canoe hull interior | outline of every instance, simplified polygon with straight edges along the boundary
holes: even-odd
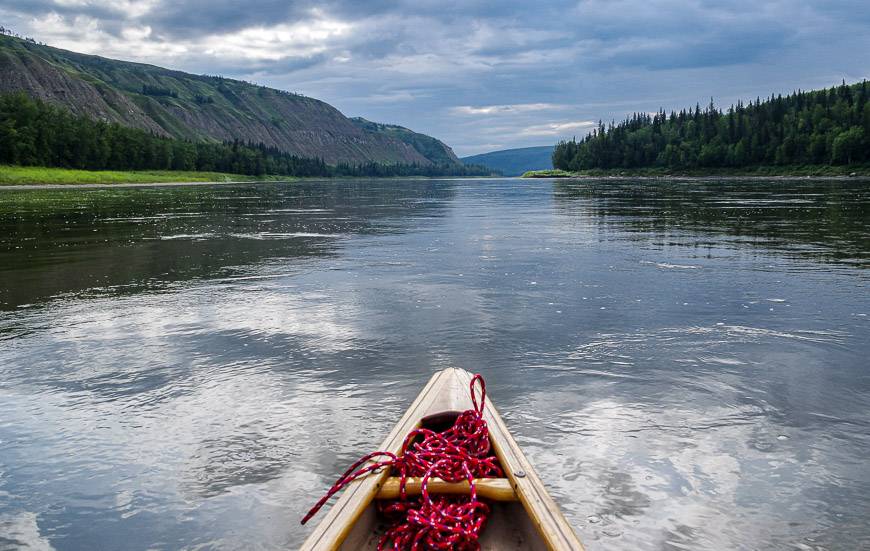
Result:
[[[512,551],[516,550],[545,551],[549,549],[546,542],[542,539],[521,503],[493,503],[489,519],[480,539],[482,551]],[[383,532],[383,527],[379,524],[374,504],[370,504],[340,547],[340,551],[363,551],[376,550],[380,536]]]
[[[503,551],[516,550],[547,551],[547,545],[537,532],[521,503],[490,503],[491,511],[480,541],[482,550]],[[376,500],[366,509],[341,547],[341,551],[364,550],[376,550],[379,539],[384,532],[384,527],[378,518]],[[419,426],[438,432],[444,431],[452,426],[461,412],[457,411],[444,411],[431,414],[422,418]]]
[[[487,399],[482,415],[488,426],[492,447],[519,501],[493,503],[488,523],[480,537],[483,550],[518,550],[583,551],[583,546],[516,443],[491,401]],[[391,473],[385,471],[367,476],[348,485],[302,546],[302,551],[361,550],[376,549],[379,538],[384,531],[376,511],[375,497]],[[463,369],[449,368],[435,374],[378,449],[398,453],[406,435],[412,430],[425,424],[449,423],[456,413],[472,408],[469,390],[472,375]]]

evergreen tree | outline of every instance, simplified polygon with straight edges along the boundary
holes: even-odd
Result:
[[[573,171],[592,169],[660,167],[673,169],[733,167],[737,168],[770,164],[783,165],[818,164],[861,164],[870,162],[870,86],[864,81],[853,85],[842,84],[830,89],[812,92],[799,91],[784,97],[778,94],[763,101],[759,98],[744,105],[741,101],[724,112],[716,108],[712,100],[703,110],[700,106],[667,115],[662,111],[652,116],[636,113],[619,123],[606,126],[600,123],[586,138],[560,142],[553,152],[554,168]]]

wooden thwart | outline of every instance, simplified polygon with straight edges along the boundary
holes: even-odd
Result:
[[[518,498],[507,478],[486,478],[474,480],[477,496],[495,501],[506,502],[518,501]],[[470,495],[470,486],[468,481],[452,483],[433,477],[428,482],[427,488],[430,495],[446,494],[453,495]],[[400,497],[401,477],[389,477],[375,496],[379,499],[396,499]],[[409,477],[406,482],[406,495],[414,496],[422,494],[422,478],[414,477]]]

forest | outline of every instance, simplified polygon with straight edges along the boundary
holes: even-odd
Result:
[[[559,142],[553,154],[554,168],[570,171],[659,167],[674,169],[812,165],[860,165],[870,162],[870,89],[864,81],[853,85],[842,84],[829,89],[814,91],[798,91],[784,97],[780,95],[731,106],[726,112],[718,109],[712,101],[704,110],[698,105],[693,109],[668,114],[661,110],[656,114],[636,113],[619,123],[602,124],[585,138]]]
[[[31,97],[24,93],[0,95],[0,164],[98,170],[168,170],[222,172],[247,175],[314,176],[328,177],[343,176],[385,177],[390,176],[474,176],[489,175],[492,171],[482,166],[455,165],[381,164],[377,163],[328,165],[321,159],[299,157],[263,144],[232,142],[196,142],[161,137],[145,131],[115,124],[96,121]]]

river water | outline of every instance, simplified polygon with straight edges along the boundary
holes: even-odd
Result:
[[[483,373],[506,422],[590,550],[731,549],[870,549],[870,185],[865,181],[535,181],[509,180],[375,181],[101,189],[0,191],[0,549],[282,549],[299,545],[311,528],[298,525],[301,516],[349,463],[378,445],[432,372],[452,365]]]

